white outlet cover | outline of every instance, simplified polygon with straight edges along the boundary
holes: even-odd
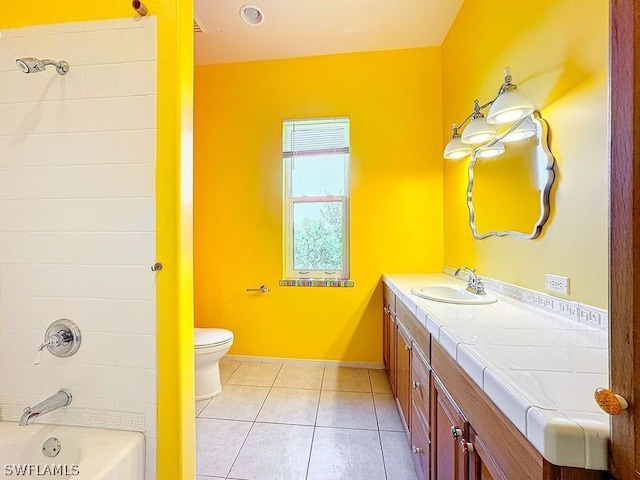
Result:
[[[567,277],[551,274],[546,274],[546,288],[547,290],[561,293],[565,294],[569,294],[569,277]]]

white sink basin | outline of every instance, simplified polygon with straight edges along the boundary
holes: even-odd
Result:
[[[458,304],[489,304],[494,303],[498,300],[495,295],[488,293],[481,295],[472,293],[461,287],[456,287],[441,285],[433,285],[420,288],[414,288],[410,291],[415,295],[430,300],[447,303]]]

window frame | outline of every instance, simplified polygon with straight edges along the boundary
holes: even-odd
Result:
[[[285,151],[282,152],[284,167],[284,211],[283,215],[284,231],[284,273],[286,279],[329,279],[344,280],[349,279],[350,267],[349,258],[350,232],[350,162],[351,158],[350,147],[351,142],[350,135],[350,117],[329,117],[313,119],[308,118],[302,119],[289,119],[283,120],[283,133],[286,122],[322,120],[347,120],[349,127],[349,147],[347,152],[334,152],[345,156],[343,164],[344,172],[344,195],[292,196],[292,173],[295,156],[285,156]],[[293,268],[294,264],[294,205],[298,203],[330,203],[340,201],[342,209],[342,268],[334,271],[316,270],[298,270]],[[303,156],[331,154],[325,151],[318,151],[314,153],[308,153]]]

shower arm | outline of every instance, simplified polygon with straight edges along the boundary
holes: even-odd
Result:
[[[63,61],[57,61],[50,59],[42,59],[41,61],[45,66],[49,65],[54,66],[59,74],[63,75],[67,73],[69,69],[69,65],[67,62]]]
[[[56,67],[57,68],[61,67],[62,63],[51,59],[41,59],[41,62],[45,65],[51,65]]]

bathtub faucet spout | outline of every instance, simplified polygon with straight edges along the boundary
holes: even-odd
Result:
[[[69,405],[72,400],[72,395],[70,391],[66,389],[61,389],[55,394],[32,407],[26,407],[22,416],[19,422],[19,426],[25,426],[34,422],[36,418],[52,411]]]

